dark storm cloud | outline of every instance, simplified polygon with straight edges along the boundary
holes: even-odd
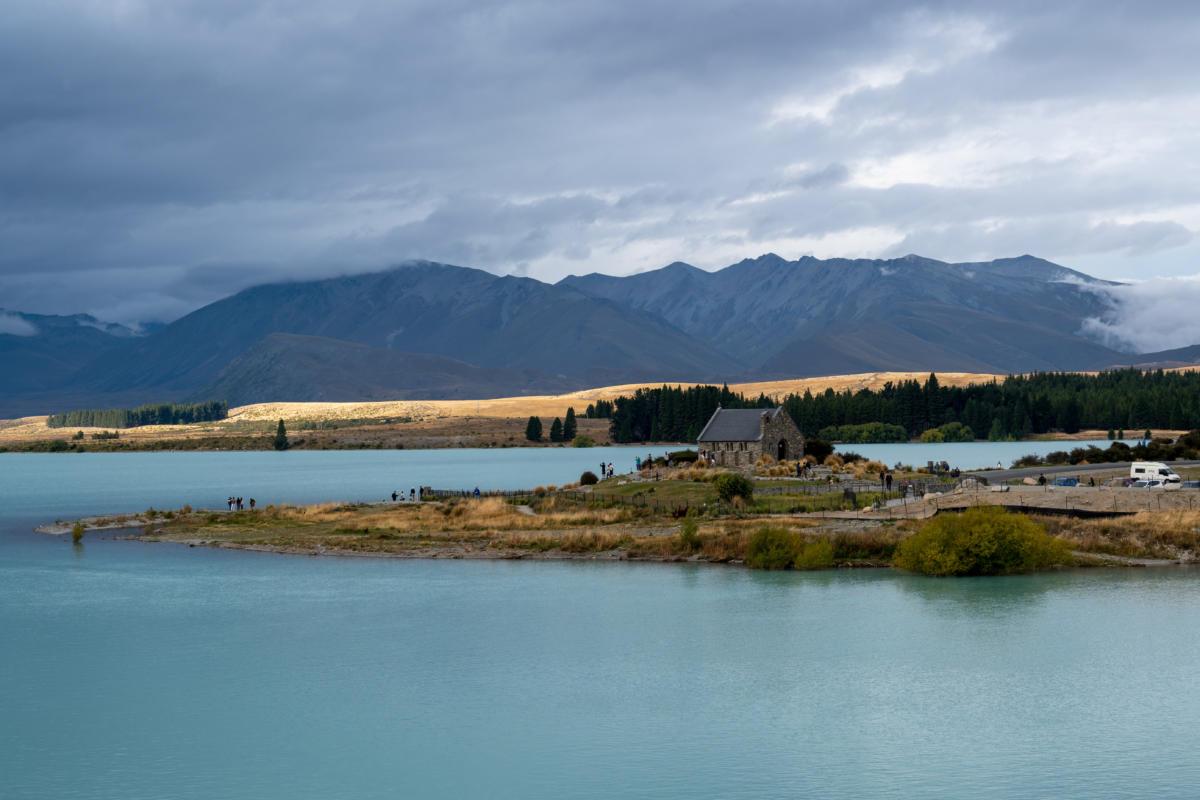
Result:
[[[411,258],[435,259],[552,279],[571,272],[632,272],[683,259],[709,268],[760,253],[870,256],[915,251],[941,258],[981,258],[1029,251],[1111,276],[1194,273],[1200,212],[1200,177],[1195,166],[1199,16],[1189,4],[1078,3],[699,2],[339,2],[17,2],[6,5],[0,52],[0,305],[12,309],[92,313],[126,321],[171,317],[252,283],[373,269]]]

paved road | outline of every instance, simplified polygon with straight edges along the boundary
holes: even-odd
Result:
[[[967,474],[980,476],[991,482],[999,482],[1022,479],[1026,477],[1036,477],[1043,474],[1049,477],[1062,474],[1073,475],[1110,472],[1127,476],[1132,462],[1115,462],[1102,464],[1042,466],[1011,469],[975,471]],[[1183,467],[1200,467],[1200,461],[1176,461],[1166,463],[1177,469]]]

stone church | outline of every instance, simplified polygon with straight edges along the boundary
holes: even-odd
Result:
[[[698,437],[698,445],[701,457],[708,458],[714,465],[730,467],[752,467],[763,454],[777,461],[801,459],[804,452],[804,438],[795,423],[781,407],[769,409],[726,409],[718,407]]]

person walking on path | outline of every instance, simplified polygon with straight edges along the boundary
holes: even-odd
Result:
[[[256,506],[256,502],[254,498],[250,498],[249,502],[249,506],[251,510],[254,510]]]
[[[893,480],[893,475],[889,471],[886,475],[886,491],[889,492],[892,490]]]
[[[227,497],[227,502],[228,510],[231,511],[233,510],[234,502],[234,498],[231,496]]]
[[[394,490],[391,494],[391,496],[392,502],[397,502],[398,498],[398,493]]]
[[[415,502],[417,498],[416,497],[416,491],[414,488],[410,488],[410,501]]]

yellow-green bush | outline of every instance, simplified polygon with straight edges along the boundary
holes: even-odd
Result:
[[[1065,543],[1048,535],[1043,527],[1025,515],[1008,512],[999,507],[981,507],[967,510],[961,514],[943,514],[926,523],[920,530],[899,544],[893,562],[895,566],[909,571],[935,576],[998,575],[1031,572],[1072,563],[1072,556]]]
[[[795,569],[804,570],[822,569],[834,567],[834,550],[832,542],[826,539],[806,541],[803,535],[786,529],[764,526],[754,533],[747,544],[745,562],[750,567],[755,569],[778,570]]]
[[[698,524],[693,514],[689,514],[684,519],[681,525],[679,536],[679,540],[680,548],[686,552],[695,552],[701,549],[702,543],[698,531]]]
[[[740,473],[725,473],[718,476],[713,483],[721,500],[730,502],[736,497],[740,497],[747,502],[753,500],[754,485],[750,479]]]
[[[752,535],[747,545],[745,561],[748,566],[755,569],[778,570],[791,568],[804,541],[800,535],[784,529],[764,526]]]
[[[797,553],[792,566],[798,570],[813,570],[830,568],[834,566],[834,547],[832,542],[826,539],[805,542]]]

